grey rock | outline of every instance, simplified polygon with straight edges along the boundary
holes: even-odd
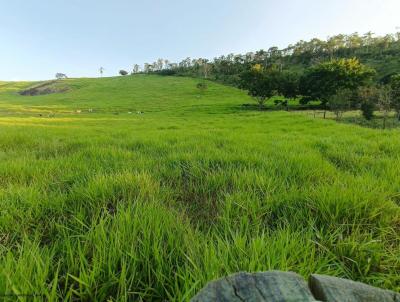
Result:
[[[270,271],[250,274],[242,272],[208,283],[196,296],[192,298],[191,302],[214,302],[237,301],[241,302],[246,301],[269,302],[307,302],[316,301],[312,295],[306,283],[302,277],[294,273],[288,272]]]
[[[386,302],[400,302],[400,294],[390,291],[370,286],[362,283],[340,278],[322,275],[314,274],[309,277],[309,286],[315,298],[322,301],[333,302]]]

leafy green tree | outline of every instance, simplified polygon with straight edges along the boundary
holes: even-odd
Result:
[[[352,58],[354,59],[342,59],[321,63],[306,70],[300,81],[300,90],[301,94],[309,99],[320,100],[324,105],[328,102],[330,97],[336,94],[339,89],[345,89],[356,90],[357,88],[366,84],[370,81],[375,72],[374,70],[360,63],[358,59]]]
[[[68,78],[66,74],[62,73],[56,73],[55,77],[57,78],[55,79],[61,80],[59,79],[64,79]]]
[[[256,64],[250,70],[245,72],[241,74],[240,79],[240,87],[247,90],[249,95],[253,97],[257,102],[261,111],[264,106],[266,101],[273,96],[277,92],[278,88],[276,73],[275,71],[266,71],[262,68],[260,64]]]

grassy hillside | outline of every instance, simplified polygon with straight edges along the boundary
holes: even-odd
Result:
[[[186,301],[209,280],[237,271],[292,270],[305,276],[316,272],[349,278],[396,290],[400,290],[400,235],[400,139],[400,130],[373,130],[286,112],[260,112],[241,109],[240,104],[251,102],[243,91],[212,83],[202,96],[196,87],[197,80],[177,77],[136,76],[98,79],[71,79],[62,83],[69,86],[68,92],[39,96],[20,96],[17,92],[33,83],[0,83],[0,293],[44,295],[50,301],[59,299],[88,301],[161,300]]]
[[[163,112],[176,113],[180,114],[185,111],[207,111],[211,105],[213,113],[219,110],[230,110],[230,107],[242,104],[245,96],[244,92],[208,82],[209,89],[202,96],[196,86],[200,80],[177,77],[161,77],[145,75],[136,75],[136,76],[95,79],[70,79],[64,80],[55,85],[69,88],[68,93],[64,93],[34,96],[20,96],[17,92],[23,89],[39,83],[6,83],[1,86],[0,110],[19,113],[22,111],[64,113],[71,113],[77,110],[86,111],[91,108],[94,112],[114,113],[122,113],[142,111],[148,113]]]

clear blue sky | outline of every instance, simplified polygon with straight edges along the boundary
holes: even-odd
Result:
[[[392,33],[400,28],[400,0],[204,0],[198,1],[186,0],[22,0],[0,0],[0,80],[33,80],[53,78],[56,72],[62,72],[71,77],[89,77],[98,76],[98,67],[105,66],[105,75],[116,75],[119,69],[130,69],[136,63],[152,62],[160,57],[174,61],[178,61],[188,56],[212,58],[219,55],[231,53],[243,53],[273,46],[284,47],[301,39],[309,39],[313,37],[325,38],[332,34],[372,31],[379,34]]]

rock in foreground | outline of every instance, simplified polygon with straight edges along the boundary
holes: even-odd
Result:
[[[251,274],[249,273],[239,273],[209,283],[190,301],[195,302],[228,301],[288,301],[307,302],[315,300],[303,278],[295,273],[286,272],[271,271]]]
[[[334,277],[319,275],[312,275],[309,280],[309,287],[302,277],[294,273],[289,272],[269,271],[271,272],[249,273],[241,272],[209,283],[190,301],[195,302],[255,301],[260,302],[307,302],[312,301],[341,302],[400,302],[400,294],[390,291],[377,288],[361,283]]]
[[[400,294],[390,291],[370,286],[362,283],[340,278],[314,274],[309,279],[309,286],[313,293],[315,298],[321,301],[338,302],[356,302],[360,301],[383,302],[400,302]]]

